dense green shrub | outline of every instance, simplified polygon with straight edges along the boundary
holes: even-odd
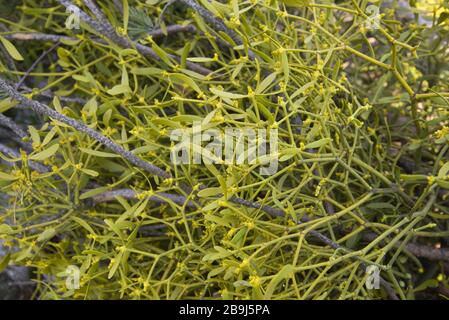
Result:
[[[76,11],[66,12],[72,1],[26,1],[2,4],[1,14],[1,113],[0,232],[5,252],[0,269],[12,264],[32,267],[36,298],[111,299],[115,298],[166,299],[321,299],[412,298],[447,292],[447,266],[449,254],[439,247],[447,245],[449,211],[447,207],[449,130],[448,121],[448,1],[429,5],[422,1],[367,1],[260,0],[236,1],[180,0],[176,2],[153,0],[91,1],[75,1],[80,8],[81,28],[75,29]],[[173,130],[190,129],[196,121],[205,129],[278,129],[277,171],[268,176],[259,174],[263,164],[174,164],[169,156],[175,145],[169,138]],[[366,288],[368,266],[378,267],[382,277],[378,291]],[[72,290],[65,285],[69,266],[80,268],[80,287]],[[382,16],[372,16],[379,7]]]

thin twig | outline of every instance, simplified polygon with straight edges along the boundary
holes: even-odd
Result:
[[[58,42],[54,44],[48,49],[39,56],[33,63],[23,76],[21,78],[18,82],[15,87],[16,89],[20,88],[23,83],[25,80],[38,64],[39,63],[51,52],[57,47],[59,46],[59,42]]]

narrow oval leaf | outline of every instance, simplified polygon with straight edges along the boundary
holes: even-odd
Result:
[[[38,236],[37,240],[38,242],[47,240],[51,238],[56,234],[56,230],[53,228],[48,228]]]
[[[10,225],[4,224],[0,224],[0,234],[9,234],[13,232],[13,230]]]
[[[223,98],[234,99],[241,99],[247,97],[247,95],[238,94],[234,93],[226,92],[213,87],[209,89],[210,91],[218,96]]]
[[[276,78],[277,77],[277,73],[275,72],[271,74],[262,81],[256,89],[255,92],[258,94],[263,93],[268,86],[272,84]]]
[[[105,192],[109,190],[109,188],[107,187],[98,187],[100,188],[96,188],[83,193],[84,194],[81,194],[79,198],[82,200],[90,198],[97,195]]]
[[[220,189],[222,188],[212,187],[214,188],[210,188],[204,189],[198,192],[198,197],[209,197],[218,195],[223,193],[224,192]]]
[[[130,93],[132,92],[130,87],[128,85],[124,85],[120,84],[121,85],[117,85],[107,91],[108,94],[113,95],[117,95],[121,94]]]
[[[318,148],[327,144],[332,140],[329,138],[324,138],[310,143],[306,145],[305,146],[306,149],[311,149]]]
[[[438,176],[438,178],[442,178],[446,177],[449,171],[449,162],[446,162],[441,168],[439,171]]]
[[[4,271],[8,265],[11,257],[11,255],[9,251],[0,261],[0,273]]]
[[[274,276],[268,285],[267,288],[264,298],[265,299],[270,300],[276,288],[281,281],[285,279],[290,277],[294,270],[294,268],[291,264],[287,264]]]
[[[86,148],[78,148],[84,153],[98,157],[109,158],[119,157],[119,155],[111,153],[94,150]]]
[[[59,148],[60,145],[59,144],[55,144],[45,150],[38,153],[34,155],[30,156],[30,159],[36,161],[42,161],[46,159],[47,159],[55,154]]]
[[[20,53],[10,41],[5,38],[1,36],[0,35],[0,40],[3,45],[7,51],[10,56],[14,59],[18,61],[23,61],[24,59]]]
[[[0,173],[0,181],[13,181],[18,179],[18,177],[11,175],[1,172]]]
[[[81,169],[82,172],[93,177],[97,177],[99,174],[98,172],[90,169],[82,168],[84,169]]]

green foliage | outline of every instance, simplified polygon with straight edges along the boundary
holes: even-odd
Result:
[[[53,45],[53,41],[15,37],[10,34],[35,32],[69,36],[30,71],[25,83],[32,91],[21,88],[21,93],[89,126],[139,158],[172,174],[166,179],[147,173],[81,131],[50,117],[29,127],[24,143],[32,147],[28,153],[21,144],[1,139],[1,143],[22,151],[13,156],[0,149],[0,193],[0,237],[11,252],[7,262],[34,268],[37,297],[53,299],[187,299],[372,299],[389,298],[387,289],[367,290],[364,266],[375,265],[400,299],[410,299],[435,285],[448,286],[442,261],[423,262],[417,252],[406,249],[411,241],[428,247],[447,242],[449,211],[447,207],[449,131],[448,127],[449,85],[447,2],[440,5],[432,26],[421,25],[420,19],[430,8],[410,7],[417,14],[404,20],[391,9],[396,1],[377,1],[383,14],[380,29],[366,29],[366,1],[198,1],[239,36],[241,44],[181,2],[164,8],[168,1],[123,1],[123,9],[114,5],[114,1],[97,1],[116,32],[135,44],[126,48],[83,22],[80,29],[65,29],[66,11],[57,1],[24,0],[11,17],[0,19],[9,31],[0,32],[0,39],[10,56],[1,56],[0,76],[16,83],[43,52]],[[170,159],[172,129],[190,129],[195,121],[202,121],[208,128],[279,129],[279,170],[269,177],[258,174],[261,164],[173,164]],[[80,289],[66,288],[66,267],[73,265],[81,268]],[[3,93],[0,110],[12,116],[17,108]],[[167,33],[166,27],[194,25],[196,32]],[[234,201],[236,197],[272,208],[284,214],[271,214],[269,209]],[[158,59],[143,53],[136,44],[152,49]],[[32,162],[43,164],[47,170],[40,172],[31,168]],[[317,233],[339,246],[339,250],[320,240]],[[192,68],[192,64],[210,70],[209,75]],[[160,28],[162,36],[147,36]],[[95,18],[85,5],[80,8]]]

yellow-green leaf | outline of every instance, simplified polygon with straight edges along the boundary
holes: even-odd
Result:
[[[42,161],[52,156],[56,153],[59,148],[59,144],[56,144],[51,146],[45,150],[38,153],[34,155],[30,156],[30,159],[36,161]]]
[[[130,87],[128,85],[124,85],[120,84],[121,85],[117,85],[107,91],[108,94],[113,95],[117,95],[121,94],[130,93],[132,92]]]
[[[437,182],[437,184],[441,187],[445,189],[449,189],[449,181],[446,181],[438,179]]]
[[[258,86],[255,91],[258,94],[263,93],[268,86],[271,85],[276,78],[278,73],[274,72],[273,73],[266,77]]]
[[[91,234],[95,234],[95,233],[91,226],[85,221],[77,217],[72,216],[71,219],[78,223],[81,226],[87,230]]]
[[[123,255],[123,251],[120,251],[116,257],[114,258],[112,266],[108,274],[108,279],[111,279],[114,275],[118,268],[121,262]]]
[[[144,68],[132,68],[131,71],[132,74],[143,75],[161,75],[164,71],[164,70],[159,68],[153,67],[148,67]]]
[[[79,148],[82,152],[87,154],[95,156],[100,157],[108,158],[119,157],[119,155],[111,153],[94,150],[86,148]]]
[[[13,230],[9,225],[5,224],[0,224],[0,234],[9,234],[13,232]]]
[[[61,38],[59,41],[64,44],[70,46],[74,46],[80,43],[81,41],[81,39],[73,39],[65,38]]]
[[[38,242],[47,240],[51,238],[56,234],[56,230],[53,228],[48,228],[39,235],[37,239]]]
[[[235,99],[241,99],[247,97],[247,95],[238,94],[234,93],[226,92],[213,87],[211,87],[210,90],[213,93],[218,96],[222,98]]]
[[[170,59],[168,54],[161,48],[155,43],[153,41],[152,46],[152,48],[155,52],[161,59],[164,62],[168,65],[170,66],[174,66],[173,65]]]
[[[449,162],[446,162],[441,168],[439,171],[438,175],[438,179],[439,177],[440,179],[446,177],[447,173],[448,175],[449,169]]]
[[[97,195],[104,192],[108,191],[108,187],[100,187],[98,188],[92,189],[80,195],[79,199],[83,200]]]
[[[1,172],[0,173],[0,181],[13,181],[18,179],[18,177],[11,175]]]
[[[284,75],[284,82],[287,83],[288,83],[289,77],[289,70],[290,72],[289,65],[287,51],[283,50],[281,56],[281,64]]]
[[[263,299],[270,300],[276,288],[281,281],[291,276],[294,270],[294,268],[291,264],[287,264],[274,276],[268,285]]]
[[[127,33],[128,24],[129,20],[129,9],[128,0],[123,0],[123,20],[125,33]]]
[[[281,0],[279,1],[287,6],[298,7],[302,8],[301,7],[310,3],[310,0]]]
[[[187,61],[198,63],[210,62],[214,61],[214,59],[209,57],[191,57],[186,59],[189,60]]]
[[[93,177],[97,177],[99,174],[98,172],[90,169],[82,168],[84,169],[81,169],[82,172]]]
[[[198,192],[198,197],[209,197],[218,195],[223,193],[224,192],[220,189],[222,188],[212,187],[214,188],[210,188],[204,189]]]
[[[24,59],[20,53],[10,41],[5,38],[1,36],[0,35],[0,40],[9,54],[12,58],[18,61],[23,61]]]
[[[318,148],[329,143],[332,140],[329,138],[324,138],[310,143],[306,145],[305,146],[306,149],[311,149]]]
[[[0,272],[3,272],[6,267],[8,266],[11,256],[10,252],[8,252],[0,261]]]

